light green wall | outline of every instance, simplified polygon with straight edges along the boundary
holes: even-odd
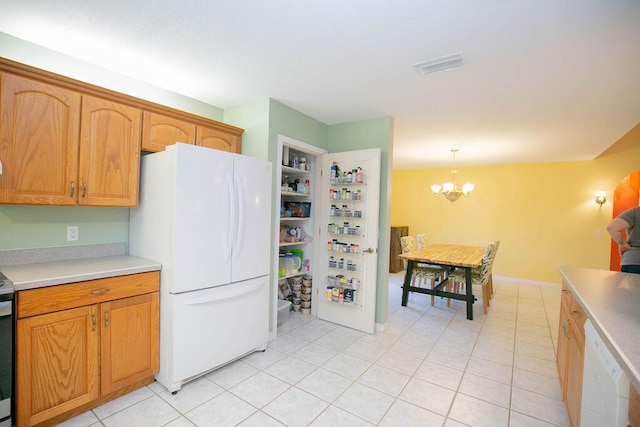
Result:
[[[270,160],[275,162],[277,158],[277,147],[278,135],[281,134],[327,150],[328,133],[328,129],[327,125],[313,118],[270,98],[269,121],[270,121],[269,132],[269,144]]]
[[[272,99],[266,99],[247,105],[225,110],[136,80],[5,34],[0,32],[0,56],[8,59],[163,105],[231,124],[244,129],[242,148],[242,153],[276,162],[278,135],[284,135],[330,151],[343,151],[376,147],[382,148],[383,173],[381,182],[386,183],[391,160],[392,120],[387,118],[330,126]],[[128,209],[64,207],[18,206],[2,205],[0,209],[0,249],[29,248],[66,245],[128,242]],[[388,203],[384,203],[388,198],[388,185],[382,184],[381,230],[386,230],[380,236],[379,296],[385,298],[383,304],[379,299],[376,321],[383,322],[386,318],[386,273],[388,260]],[[78,225],[80,229],[80,240],[76,242],[66,242],[66,229],[67,225]],[[279,179],[274,173],[273,184],[278,185]]]
[[[140,81],[119,73],[105,69],[9,35],[0,31],[0,56],[5,58],[101,87],[126,94],[146,100],[219,121],[223,121],[223,109],[214,106]]]
[[[338,152],[372,148],[381,148],[380,200],[378,256],[376,313],[376,322],[383,325],[387,318],[388,298],[388,284],[390,213],[390,207],[391,185],[390,178],[393,148],[393,119],[389,117],[378,118],[329,126],[328,147],[328,152]]]
[[[238,107],[231,108],[224,110],[224,119],[226,123],[245,129],[242,138],[242,154],[251,156],[266,160],[269,159],[269,144],[267,143],[269,139],[269,112],[270,100],[266,98],[257,102]]]
[[[270,98],[266,109],[263,101],[249,105],[231,109],[225,111],[225,120],[229,123],[245,129],[242,153],[265,158],[264,148],[268,150],[267,159],[275,164],[277,160],[278,135],[283,135],[332,152],[336,152],[372,148],[380,148],[382,152],[380,226],[378,275],[377,292],[376,322],[385,323],[387,316],[389,242],[389,203],[390,189],[389,180],[392,158],[393,118],[387,117],[329,126],[315,119]],[[274,172],[273,181],[274,189],[279,183],[279,178]],[[268,137],[265,136],[265,123],[268,119]],[[274,242],[277,230],[272,229],[272,238]],[[272,203],[276,203],[275,194]],[[267,141],[266,145],[261,141]]]
[[[129,209],[123,208],[90,208],[43,206],[20,206],[2,205],[0,209],[0,250],[77,245],[128,242]],[[74,242],[66,242],[66,228],[70,225],[79,226],[79,240]]]
[[[128,228],[129,208],[103,208],[1,205],[0,210],[0,249],[13,249],[71,245],[128,242]],[[91,65],[59,53],[8,35],[0,32],[0,56],[21,63],[154,102],[217,120],[222,120],[222,109],[202,102],[155,87],[105,69]],[[66,242],[66,225],[79,225],[79,240],[75,242]]]

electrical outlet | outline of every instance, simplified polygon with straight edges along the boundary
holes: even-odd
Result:
[[[79,239],[79,227],[77,226],[67,226],[67,241],[78,241]]]

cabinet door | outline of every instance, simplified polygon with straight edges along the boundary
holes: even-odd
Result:
[[[196,130],[196,144],[200,146],[206,147],[239,154],[241,153],[241,137],[239,136],[208,128],[198,126]]]
[[[566,405],[571,425],[575,427],[580,426],[581,403],[582,395],[583,370],[584,364],[584,343],[574,325],[570,331],[569,350],[566,384]]]
[[[561,304],[559,323],[558,343],[557,350],[557,365],[559,377],[563,395],[563,399],[566,399],[566,386],[568,355],[569,350],[570,326],[569,311],[564,301]]]
[[[97,305],[93,305],[22,319],[17,322],[16,387],[17,401],[17,426],[30,426],[41,422],[98,398],[99,394],[99,338]]]
[[[163,151],[168,145],[172,145],[178,142],[183,142],[193,144],[195,140],[196,126],[191,123],[158,114],[144,111],[143,115],[142,136],[142,150],[153,152]]]
[[[633,385],[633,384],[630,385],[629,410],[629,418],[628,422],[631,427],[640,427],[640,395]]]
[[[78,199],[78,205],[97,206],[112,206],[135,207],[138,199],[141,113],[139,109],[89,96],[83,96],[80,138],[80,158],[79,167],[80,193]]]
[[[75,205],[77,187],[78,137],[80,117],[80,94],[53,86],[3,73],[2,77],[0,113],[0,160],[3,165],[3,172],[0,176],[0,202],[16,204],[38,204]]]
[[[101,391],[103,395],[122,388],[137,381],[150,377],[158,372],[159,358],[159,327],[158,292],[126,298],[101,304]]]

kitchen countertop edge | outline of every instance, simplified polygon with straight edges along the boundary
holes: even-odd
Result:
[[[129,255],[119,255],[82,259],[15,265],[0,266],[0,270],[13,284],[15,291],[20,291],[64,284],[154,271],[158,271],[162,268],[160,263]]]
[[[640,390],[640,351],[636,332],[640,331],[640,324],[637,317],[632,310],[624,310],[625,304],[637,304],[640,300],[630,299],[621,302],[616,296],[625,291],[633,291],[637,292],[640,287],[640,275],[613,271],[571,267],[566,266],[558,268],[558,271],[593,325],[598,334],[637,390]],[[611,296],[607,301],[606,296]]]

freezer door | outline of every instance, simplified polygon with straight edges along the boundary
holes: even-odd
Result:
[[[236,222],[232,228],[237,230],[234,240],[233,247],[231,281],[235,282],[269,274],[270,262],[271,199],[272,189],[272,167],[270,162],[247,156],[234,155],[234,190],[238,201],[237,214],[231,220]]]
[[[165,323],[166,327],[161,329],[160,345],[161,349],[161,362],[160,371],[156,378],[171,391],[179,389],[183,382],[227,363],[254,350],[264,350],[268,340],[268,299],[269,284],[268,275],[257,279],[176,295],[168,295],[166,303],[172,318]]]
[[[171,233],[172,263],[168,267],[172,276],[170,293],[178,293],[231,283],[231,265],[232,247],[235,236],[231,222],[235,214],[234,208],[236,195],[233,186],[233,155],[222,151],[182,144],[176,147],[174,179],[172,183],[175,199],[169,208],[173,210]]]

